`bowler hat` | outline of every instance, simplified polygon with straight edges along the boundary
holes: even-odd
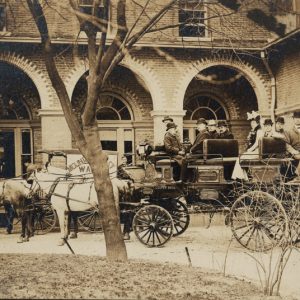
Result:
[[[200,118],[198,119],[196,124],[198,125],[199,124],[205,124],[206,126],[207,122],[204,118]]]
[[[300,110],[295,111],[293,113],[293,117],[296,118],[300,118]]]
[[[165,116],[162,121],[163,122],[169,121],[173,122],[173,119],[169,116]]]
[[[166,131],[167,131],[172,128],[177,128],[177,125],[173,122],[171,122],[167,124],[167,126]]]
[[[212,126],[216,126],[217,124],[216,120],[212,119],[208,121],[207,125],[210,126],[211,125]]]
[[[277,123],[285,124],[285,120],[284,117],[277,117],[276,122]]]
[[[273,124],[273,123],[271,119],[265,119],[264,122],[264,126],[270,125],[271,127]]]
[[[218,127],[223,127],[221,126],[228,127],[228,125],[226,121],[224,120],[222,120],[218,122]]]

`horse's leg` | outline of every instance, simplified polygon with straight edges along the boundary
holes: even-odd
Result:
[[[58,243],[58,246],[60,246],[64,245],[65,241],[64,239],[65,237],[65,211],[63,210],[56,210],[58,219],[59,221],[60,230],[61,234],[60,239]]]
[[[17,242],[20,243],[22,243],[23,242],[25,238],[26,224],[26,213],[27,212],[23,211],[21,217],[21,234]]]
[[[74,211],[70,212],[70,219],[72,219],[73,228],[73,232],[70,234],[70,238],[77,238],[78,230],[78,221],[77,212],[72,212]]]

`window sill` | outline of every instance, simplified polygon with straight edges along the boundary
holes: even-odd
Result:
[[[182,41],[182,40],[185,41],[196,41],[194,42],[201,41],[212,41],[212,38],[210,37],[186,37],[182,36],[184,37],[178,37],[177,40]]]
[[[12,35],[12,33],[7,31],[0,31],[0,37],[6,37],[7,35],[7,37]]]

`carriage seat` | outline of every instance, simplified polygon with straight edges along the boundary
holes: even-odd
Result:
[[[238,140],[232,139],[206,139],[203,143],[203,149],[204,159],[207,159],[209,162],[214,163],[220,161],[224,163],[229,162],[227,163],[234,162],[235,162],[239,154],[239,149]]]
[[[266,138],[262,138],[259,142],[259,158],[262,159],[269,159],[277,161],[286,157],[286,143],[284,140],[276,138],[268,137],[264,137]]]
[[[170,155],[166,153],[165,146],[163,145],[156,145],[154,148],[154,149],[150,155],[149,156],[149,160],[158,167],[162,166],[162,165],[166,166],[167,165],[173,165],[177,162],[176,161],[172,159]]]

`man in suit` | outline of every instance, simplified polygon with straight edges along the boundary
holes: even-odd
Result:
[[[218,139],[234,139],[234,138],[233,134],[229,131],[227,122],[225,121],[220,121],[219,120],[218,125],[219,130]]]
[[[184,154],[185,154],[183,147],[178,137],[177,132],[176,130],[177,126],[174,122],[171,122],[167,124],[167,131],[164,137],[164,143],[165,149],[168,155],[169,155],[177,162],[181,169],[180,172],[180,180],[184,180],[185,179],[186,167],[186,162],[184,158]]]
[[[284,131],[285,140],[287,144],[286,145],[287,152],[295,159],[292,161],[293,169],[293,177],[296,177],[291,181],[298,183],[300,183],[300,172],[299,168],[300,154],[300,109],[299,111],[295,111],[292,116],[294,125],[292,129],[287,131]]]
[[[203,118],[201,118],[197,120],[197,128],[199,132],[190,150],[191,153],[196,154],[202,154],[203,152],[203,141],[206,139],[210,139],[210,135],[206,128],[207,127],[207,123],[205,119]]]
[[[209,120],[207,124],[207,129],[210,135],[210,139],[217,139],[218,137],[217,124],[216,120],[212,119],[213,120]]]

